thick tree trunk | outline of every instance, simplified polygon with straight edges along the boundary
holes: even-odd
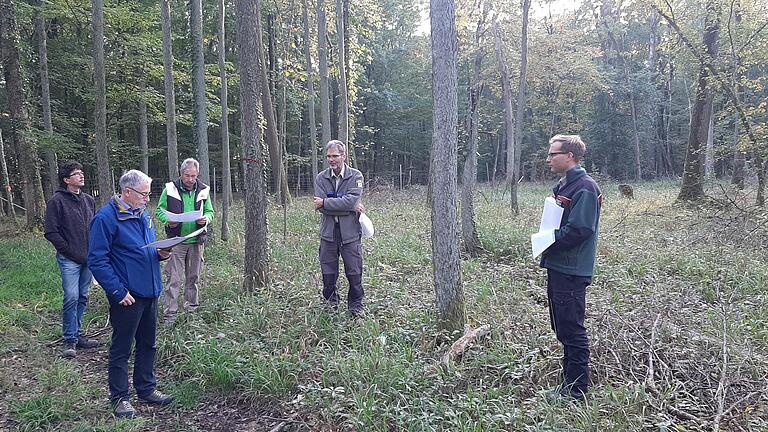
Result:
[[[521,53],[521,57],[519,81],[517,102],[515,120],[514,136],[513,181],[510,188],[511,193],[510,200],[510,204],[512,211],[516,214],[520,214],[520,208],[518,200],[518,180],[521,176],[521,154],[523,138],[523,132],[526,98],[526,85],[528,46],[528,30],[529,12],[531,4],[531,0],[523,0],[522,9]]]
[[[148,127],[147,110],[145,98],[146,97],[145,88],[146,84],[143,78],[139,82],[139,86],[141,95],[138,103],[139,143],[141,162],[141,171],[148,174],[148,133],[147,129]]]
[[[493,26],[494,32],[496,56],[500,73],[503,97],[502,97],[504,112],[504,132],[506,152],[506,181],[509,186],[516,188],[515,168],[515,128],[513,116],[512,97],[509,74],[504,55],[498,22],[494,22]],[[511,199],[510,206],[513,213],[518,213],[519,209],[514,206]]]
[[[430,174],[432,193],[431,205],[432,235],[432,253],[437,312],[438,328],[451,333],[453,337],[460,337],[466,320],[463,290],[461,280],[461,263],[457,214],[457,117],[457,36],[454,0],[430,0],[430,11],[432,54],[433,118],[433,129]]]
[[[305,59],[307,75],[307,105],[309,129],[309,137],[311,161],[311,174],[319,173],[319,168],[317,138],[317,127],[315,115],[315,102],[314,75],[311,54],[311,37],[309,27],[309,21],[307,0],[303,0],[303,12],[304,48]]]
[[[682,185],[677,200],[686,201],[691,201],[704,197],[703,182],[703,167],[709,119],[706,111],[708,96],[707,82],[709,75],[709,71],[703,62],[700,66],[696,97],[692,111]],[[717,56],[717,42],[719,31],[719,14],[716,8],[714,0],[707,0],[707,13],[703,35],[703,43],[706,48],[708,55],[707,61],[714,61]]]
[[[269,282],[270,247],[268,242],[266,172],[264,160],[264,148],[261,131],[262,105],[261,94],[264,89],[265,68],[262,62],[261,41],[260,0],[237,0],[237,40],[240,63],[241,138],[245,168],[245,218],[244,289],[249,291],[259,287],[266,286]]]
[[[220,123],[221,135],[222,157],[222,202],[221,239],[226,242],[229,237],[229,213],[232,196],[232,184],[231,177],[229,131],[228,117],[229,113],[228,102],[228,94],[226,65],[225,22],[225,13],[226,11],[225,0],[219,0],[218,40],[219,44],[218,51],[218,60],[220,72],[221,88],[220,86],[221,118]]]
[[[179,175],[178,171],[179,167],[177,143],[177,135],[175,105],[175,94],[173,72],[173,62],[170,7],[170,0],[161,0],[161,22],[163,34],[163,53],[164,75],[165,104],[166,120],[166,134],[168,158],[168,175],[170,179],[174,179]]]
[[[202,181],[211,184],[209,164],[207,102],[205,82],[205,64],[203,48],[202,17],[202,0],[190,0],[190,39],[192,58],[192,77],[193,109],[193,136],[197,149],[197,158],[200,165],[199,176]]]
[[[47,51],[47,35],[45,25],[45,21],[42,10],[43,6],[41,0],[35,0],[34,5],[38,8],[35,13],[34,23],[38,46],[38,52],[40,75],[42,112],[44,129],[50,140],[53,132],[51,109]],[[54,150],[49,147],[51,143],[48,143],[43,151],[44,158],[46,163],[47,181],[45,187],[45,191],[48,197],[52,196],[54,191],[58,188],[57,165],[57,156]]]
[[[94,71],[95,108],[94,112],[95,130],[95,142],[97,161],[99,194],[96,201],[103,206],[111,197],[114,192],[109,159],[109,147],[106,120],[106,92],[104,58],[104,25],[103,0],[92,0],[92,7],[94,40],[94,49],[93,53]]]
[[[327,42],[327,26],[325,6],[325,0],[317,0],[318,39],[319,76],[320,92],[320,101],[322,140],[321,145],[325,146],[331,139],[330,107],[329,88]]]
[[[348,93],[347,72],[345,46],[343,8],[343,0],[336,0],[336,14],[338,47],[339,91],[338,132],[338,139],[347,145],[347,153],[351,159],[352,153],[352,145],[349,141],[349,110]],[[355,161],[352,160],[348,162],[354,165]]]

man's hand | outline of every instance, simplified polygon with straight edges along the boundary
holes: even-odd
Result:
[[[168,222],[167,224],[169,228],[174,228],[180,224],[177,222]]]
[[[355,210],[358,214],[363,213],[365,212],[365,208],[363,204],[360,202],[358,202],[355,207]]]
[[[324,203],[324,199],[319,197],[313,197],[314,205],[315,209],[318,209],[323,208]]]
[[[158,249],[158,254],[162,260],[167,259],[171,254],[171,250],[163,249]]]
[[[124,299],[119,302],[120,305],[125,306],[129,306],[135,303],[135,300],[130,293],[127,293]]]
[[[209,220],[205,217],[201,217],[196,220],[196,223],[199,225],[203,225],[203,226],[207,225],[208,221]]]

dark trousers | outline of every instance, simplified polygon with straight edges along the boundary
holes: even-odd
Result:
[[[110,304],[110,322],[113,329],[108,365],[108,379],[111,402],[129,399],[128,364],[134,340],[135,340],[135,355],[133,373],[133,384],[138,396],[145,396],[152,392],[156,386],[154,371],[156,348],[156,333],[157,299],[135,297],[135,303],[129,306],[124,306],[117,304]]]
[[[586,300],[586,288],[591,282],[591,278],[568,275],[548,269],[547,292],[551,324],[558,340],[562,343],[564,351],[563,362],[563,388],[575,395],[586,394],[589,380],[589,342],[586,329],[584,325]]]
[[[360,239],[343,245],[339,224],[335,224],[334,241],[332,242],[321,239],[319,252],[319,256],[323,278],[323,296],[325,300],[334,305],[340,303],[336,285],[339,271],[339,256],[341,256],[344,263],[345,274],[349,283],[349,290],[347,299],[349,310],[360,310],[363,305],[364,290],[362,284],[363,261],[362,252],[362,244]]]

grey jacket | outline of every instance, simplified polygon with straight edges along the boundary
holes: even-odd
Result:
[[[343,175],[337,189],[332,176],[332,170],[328,168],[320,172],[315,178],[315,197],[324,198],[323,207],[317,210],[321,213],[321,222],[320,229],[321,239],[331,242],[335,241],[334,236],[335,221],[334,217],[338,217],[343,245],[361,239],[361,227],[359,221],[359,216],[355,210],[355,207],[362,197],[364,181],[362,173],[345,164]]]

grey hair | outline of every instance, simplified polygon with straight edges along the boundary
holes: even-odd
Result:
[[[345,154],[346,152],[346,147],[344,143],[342,141],[338,140],[330,140],[326,145],[325,147],[326,151],[330,150],[332,147],[337,149],[340,153]]]
[[[181,164],[179,173],[183,173],[186,169],[189,169],[190,167],[194,167],[199,173],[199,163],[196,159],[192,158],[186,158]]]
[[[133,169],[126,172],[120,177],[119,184],[121,191],[127,188],[131,188],[135,189],[143,185],[150,184],[151,186],[152,178],[147,175],[141,171]]]

